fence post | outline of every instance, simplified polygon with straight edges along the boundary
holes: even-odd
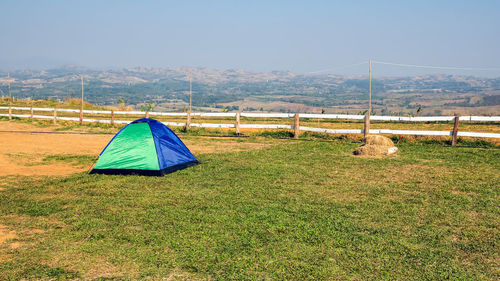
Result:
[[[190,129],[191,118],[191,114],[190,110],[187,114],[186,124],[185,129],[188,130]]]
[[[114,123],[114,110],[111,110],[111,116],[110,123],[113,127]]]
[[[149,111],[146,111],[145,116],[145,118],[149,118]]]
[[[53,115],[53,124],[56,125],[57,123],[57,112],[56,108],[54,108]]]
[[[236,121],[235,125],[236,135],[240,135],[240,112],[237,112],[236,115]]]
[[[12,108],[9,104],[9,109],[8,114],[9,112],[9,120],[12,120]]]
[[[83,123],[83,111],[81,108],[80,111],[79,120],[80,118],[79,122],[80,120],[80,125],[84,124]]]
[[[294,116],[294,138],[297,139],[299,138],[300,131],[299,122],[299,115],[297,112]]]
[[[33,117],[34,114],[33,113],[33,108],[31,105],[30,110],[30,118],[32,123],[33,121],[34,118]]]
[[[456,146],[457,142],[458,131],[459,121],[459,116],[460,115],[456,114],[454,120],[454,126],[452,134],[452,141],[451,145],[454,146]]]
[[[369,133],[370,129],[370,115],[368,114],[366,114],[364,118],[364,138],[366,138]]]

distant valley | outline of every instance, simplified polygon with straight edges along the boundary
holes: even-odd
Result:
[[[362,113],[367,109],[368,95],[368,76],[356,76],[299,74],[285,71],[265,72],[252,72],[241,70],[219,70],[203,68],[192,68],[193,106],[196,111],[242,111],[336,113]],[[61,100],[69,98],[79,98],[81,94],[80,75],[84,74],[85,99],[93,104],[114,106],[122,103],[138,109],[147,104],[160,111],[185,111],[189,100],[189,76],[190,68],[184,67],[170,69],[142,67],[110,70],[96,70],[73,66],[66,66],[42,71],[26,70],[11,72],[11,81],[12,95],[16,98],[52,99]],[[482,78],[467,76],[433,75],[410,77],[376,77],[373,81],[373,110],[375,114],[430,115],[470,114],[487,115],[500,115],[500,78]],[[8,96],[7,72],[0,70],[0,96]]]

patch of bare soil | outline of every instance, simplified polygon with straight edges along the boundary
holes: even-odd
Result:
[[[27,229],[20,232],[13,230],[9,230],[7,226],[0,224],[0,246],[7,245],[10,249],[14,250],[22,247],[25,243],[22,241],[18,241],[19,237],[28,236],[40,234],[45,232],[44,230],[36,228],[32,229]],[[12,256],[10,253],[6,252],[0,251],[0,262],[6,262],[11,260]],[[10,241],[14,239],[16,241]]]
[[[6,226],[0,224],[0,246],[8,240],[16,238],[17,236],[16,232],[12,230],[8,230]]]
[[[49,133],[51,128],[42,128],[29,124],[5,121],[0,123],[0,176],[18,175],[29,176],[63,176],[79,172],[87,171],[90,167],[70,165],[60,161],[43,162],[42,160],[45,156],[66,154],[71,155],[86,155],[97,156],[112,138],[112,134],[77,134]],[[188,137],[184,141],[186,145],[195,155],[209,153],[221,153],[233,151],[242,151],[265,148],[273,144],[266,142],[239,142],[229,138],[209,138],[197,137],[193,139]],[[7,131],[20,131],[18,132],[5,132]],[[29,131],[35,133],[25,133]],[[0,189],[4,188],[0,184]]]
[[[17,242],[14,242],[10,243],[9,247],[12,249],[16,249],[22,246],[24,244],[21,242],[15,241]]]
[[[112,137],[111,135],[85,135],[34,133],[10,133],[0,132],[0,176],[13,175],[24,175],[28,176],[47,175],[65,175],[86,170],[88,167],[71,166],[66,163],[54,162],[47,165],[29,165],[39,162],[44,156],[58,154],[85,155],[98,155],[102,149]],[[15,130],[46,132],[46,128],[40,128],[26,124],[16,124]],[[5,122],[0,122],[0,131],[7,131],[13,128],[13,123]],[[27,155],[27,157],[17,157],[12,157],[12,155]],[[18,128],[17,125],[23,125]]]

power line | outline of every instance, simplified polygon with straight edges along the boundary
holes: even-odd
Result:
[[[446,66],[439,66],[419,65],[409,64],[395,63],[389,62],[377,61],[373,60],[372,62],[374,63],[386,65],[390,65],[402,67],[407,67],[422,68],[433,69],[454,70],[462,70],[481,71],[500,71],[500,68],[482,68],[466,67]]]
[[[324,72],[332,70],[341,69],[350,67],[357,66],[365,64],[367,64],[366,60],[365,62],[363,62],[352,64],[341,66],[325,69],[316,71],[308,72],[306,73],[308,74],[312,74],[317,73]]]

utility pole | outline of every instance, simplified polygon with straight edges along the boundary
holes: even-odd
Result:
[[[371,114],[372,108],[371,98],[372,100],[372,61],[370,58],[369,63],[369,103],[368,116],[372,115]]]
[[[372,61],[373,60],[369,59],[369,101],[367,114],[365,115],[364,134],[365,139],[369,133],[370,129],[370,119],[372,108],[371,102],[372,90]]]
[[[190,67],[190,73],[189,77],[190,81],[190,94],[189,107],[189,111],[191,114],[192,106],[192,70]]]
[[[187,115],[186,124],[185,129],[188,130],[190,129],[191,118],[192,102],[192,70],[190,67],[189,76],[189,107]]]
[[[81,104],[80,117],[79,115],[80,119],[80,125],[84,124],[83,123],[83,115],[84,99],[84,92],[83,77],[83,73],[81,76]]]
[[[10,78],[10,72],[8,72],[8,83],[9,99],[9,120],[12,120],[12,99],[11,95]]]
[[[8,85],[9,99],[11,102],[11,93],[10,78],[10,71],[8,74]]]

